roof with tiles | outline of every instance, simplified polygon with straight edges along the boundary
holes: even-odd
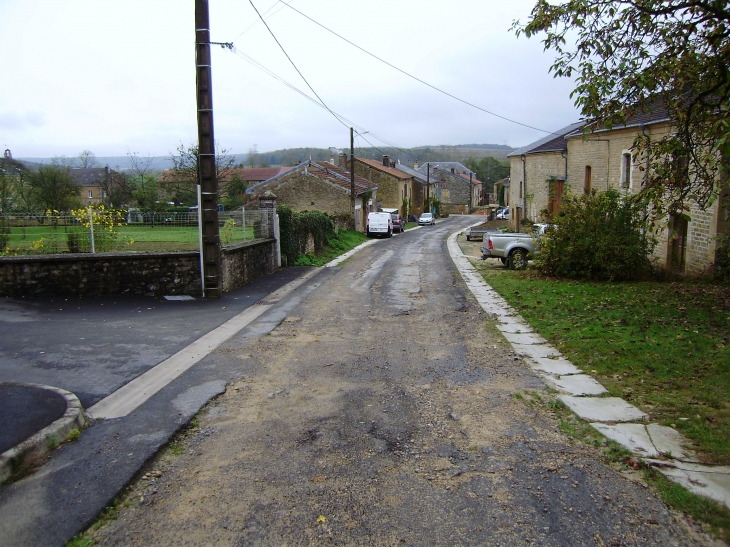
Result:
[[[467,181],[471,182],[473,184],[477,185],[481,185],[482,183],[481,181],[477,179],[475,175],[470,176],[468,173],[459,173],[458,176],[459,176]]]
[[[245,191],[249,194],[255,194],[257,190],[266,187],[276,187],[278,182],[294,172],[305,172],[309,175],[315,176],[321,179],[341,187],[349,192],[351,188],[351,176],[349,171],[338,166],[325,162],[310,161],[299,165],[285,172],[252,186]],[[378,186],[365,178],[355,175],[355,194],[359,195],[367,191],[377,189]]]
[[[376,160],[361,158],[355,158],[355,160],[363,163],[371,167],[379,170],[389,174],[397,178],[405,180],[412,178],[412,176],[396,168],[387,167],[382,164],[383,163]]]

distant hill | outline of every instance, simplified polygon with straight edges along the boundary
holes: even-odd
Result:
[[[506,145],[488,144],[464,144],[462,145],[445,145],[421,146],[408,149],[401,149],[390,147],[364,147],[355,149],[355,156],[371,159],[381,160],[383,155],[388,155],[392,161],[399,161],[411,165],[417,160],[420,164],[431,161],[463,161],[470,157],[479,158],[488,156],[503,160],[514,149]],[[317,161],[329,161],[334,150],[339,150],[349,155],[349,145],[342,148],[312,148],[308,147],[285,149],[257,153],[253,161],[256,166],[269,166],[292,165],[311,159]],[[123,172],[132,168],[131,160],[126,156],[116,156],[96,157],[100,166],[109,165],[110,168]],[[172,168],[172,162],[169,156],[151,157],[151,171],[161,171]],[[249,154],[231,154],[235,164],[250,165]],[[16,159],[26,162],[41,163],[51,163],[53,158],[21,158]]]

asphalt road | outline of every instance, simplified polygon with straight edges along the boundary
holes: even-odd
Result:
[[[200,415],[196,425],[176,450],[153,459],[132,487],[115,518],[90,535],[101,545],[263,545],[410,545],[681,546],[700,545],[648,489],[601,463],[599,453],[564,436],[554,418],[513,396],[525,390],[544,391],[544,384],[509,350],[466,290],[444,247],[446,234],[475,220],[457,217],[368,247],[342,266],[314,279],[310,292],[286,309],[286,318],[264,337],[236,336],[201,363],[206,370],[226,368],[236,372],[232,382]]]
[[[292,280],[312,269],[306,268],[289,268],[212,301],[167,301],[150,298],[65,299],[0,299],[0,380],[47,384],[76,393],[86,408]],[[0,487],[0,546],[60,546],[87,527],[152,456],[213,397],[223,392],[230,380],[241,377],[239,367],[233,360],[204,360],[177,378],[128,416],[95,422],[74,442],[61,445],[37,471],[18,481]],[[306,284],[286,297],[236,336],[241,339],[262,337],[277,326],[302,299],[333,272],[324,269]]]
[[[23,382],[55,386],[74,393],[87,408],[248,307],[301,273],[302,268],[289,268],[240,289],[226,294],[218,300],[168,301],[154,297],[60,298],[0,298],[0,382]]]

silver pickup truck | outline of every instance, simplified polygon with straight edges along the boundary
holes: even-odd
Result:
[[[531,234],[519,233],[496,233],[492,232],[484,234],[483,243],[480,249],[483,260],[489,258],[499,258],[509,269],[526,269],[529,255],[536,255],[539,251],[539,239],[550,226],[546,224],[535,224]]]

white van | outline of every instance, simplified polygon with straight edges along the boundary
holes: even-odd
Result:
[[[382,212],[370,212],[367,217],[366,226],[366,234],[368,238],[377,235],[388,237],[392,237],[393,232],[392,221],[390,213]]]

